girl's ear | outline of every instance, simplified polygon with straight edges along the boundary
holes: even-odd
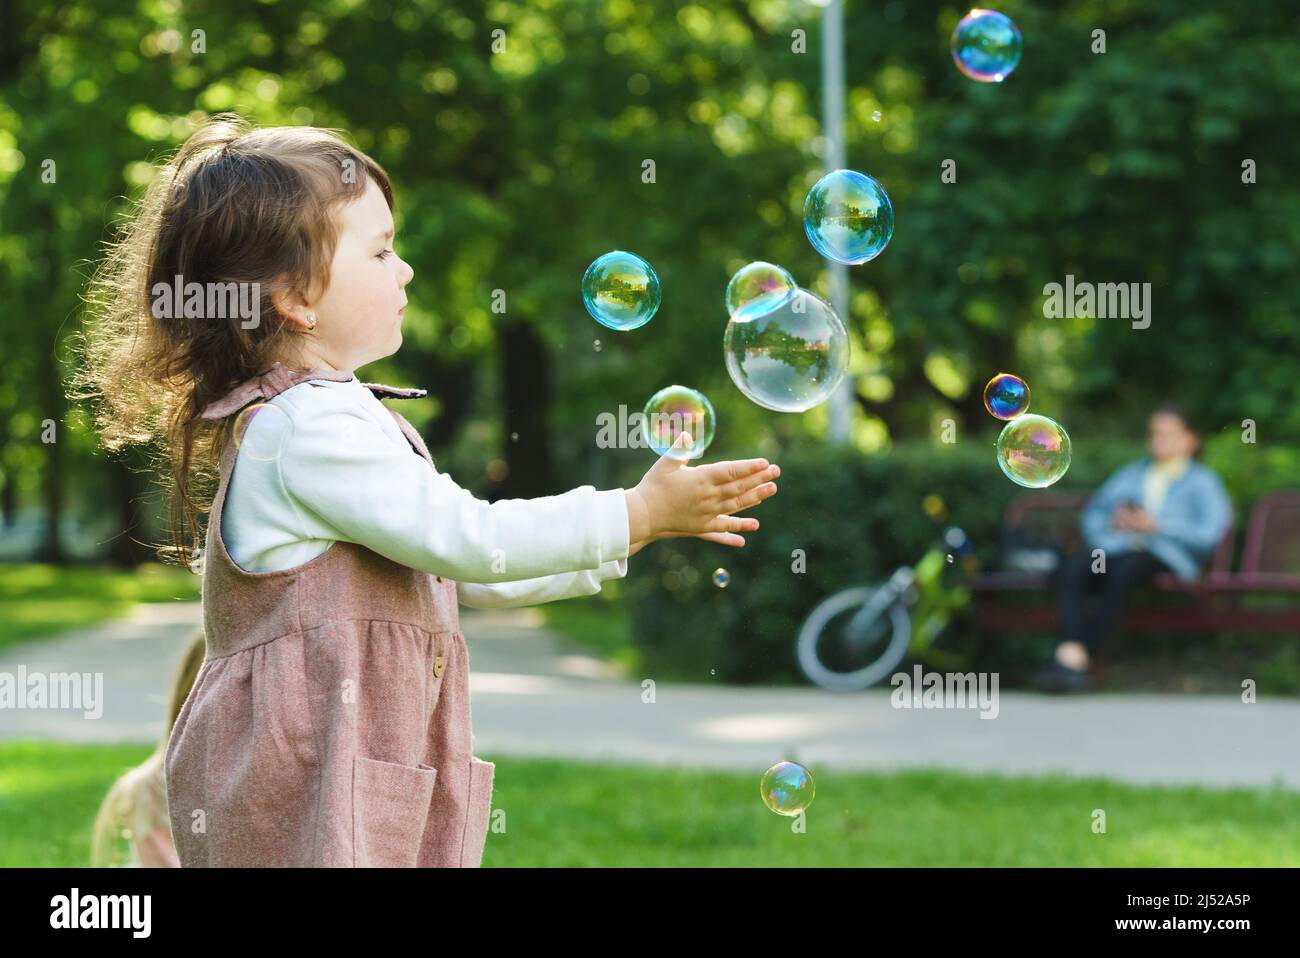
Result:
[[[299,291],[293,288],[286,277],[282,282],[280,290],[272,293],[271,300],[273,306],[285,321],[295,323],[309,329],[314,323],[314,311]]]

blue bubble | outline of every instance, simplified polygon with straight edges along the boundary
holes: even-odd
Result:
[[[1021,57],[1022,39],[1020,32],[1008,17],[996,11],[981,9],[974,9],[959,22],[953,33],[951,45],[953,59],[959,70],[972,79],[982,82],[1001,82],[1016,69]]]
[[[804,207],[804,228],[809,241],[823,257],[848,265],[860,265],[878,256],[892,238],[894,217],[892,205],[882,185],[872,177],[853,170],[837,170],[825,175],[808,192]]]
[[[591,316],[607,328],[624,331],[635,329],[649,322],[661,305],[662,295],[659,278],[648,262],[633,253],[615,250],[598,257],[585,271],[581,284],[583,302]]]
[[[1022,414],[1028,409],[1030,401],[1030,391],[1026,382],[1019,377],[1009,373],[999,373],[990,379],[984,390],[983,398],[986,410],[997,419],[1010,420]]]

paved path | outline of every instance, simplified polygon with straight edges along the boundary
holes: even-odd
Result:
[[[1197,783],[1217,786],[1278,784],[1300,790],[1300,701],[1287,699],[1244,705],[1234,696],[1108,694],[1058,698],[1003,691],[996,719],[981,719],[978,710],[893,709],[887,688],[846,696],[805,688],[775,689],[657,683],[653,702],[644,702],[642,684],[585,655],[568,652],[543,628],[537,610],[463,611],[463,622],[470,644],[476,752],[488,755],[527,755],[748,770],[761,769],[781,758],[793,758],[816,768],[878,769],[932,767],[1007,773],[1065,772],[1142,783]],[[90,741],[154,741],[161,735],[165,690],[184,646],[199,623],[197,603],[142,606],[133,619],[0,653],[0,670],[104,671],[105,702],[103,718],[87,721],[79,712],[0,710],[0,739],[19,737]]]

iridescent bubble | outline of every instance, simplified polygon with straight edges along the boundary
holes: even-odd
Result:
[[[797,287],[790,273],[780,266],[759,261],[747,264],[734,275],[727,286],[725,297],[728,313],[734,320],[747,321],[769,312],[787,302],[794,296]]]
[[[785,816],[794,816],[808,807],[815,797],[815,785],[811,773],[804,767],[794,762],[782,761],[769,768],[763,776],[760,785],[760,794],[765,805],[772,811]]]
[[[713,573],[712,578],[713,584],[719,588],[724,588],[729,584],[730,576],[728,572],[723,568],[718,568]]]
[[[593,318],[608,328],[625,331],[635,329],[650,321],[661,304],[662,296],[659,278],[649,263],[633,253],[615,250],[598,257],[587,269],[582,279],[581,288],[584,304]]]
[[[1026,382],[1019,377],[1009,373],[999,373],[990,379],[984,390],[983,399],[986,410],[994,417],[1003,420],[1010,420],[1022,414],[1028,409],[1030,402],[1030,391]]]
[[[727,369],[737,388],[752,401],[765,408],[785,412],[802,412],[819,404],[829,397],[844,375],[849,359],[849,342],[846,328],[830,305],[806,290],[798,290],[789,302],[753,320],[728,322],[724,339],[724,353]]]
[[[703,455],[713,439],[715,430],[715,413],[710,401],[699,391],[680,385],[672,385],[660,390],[649,399],[643,410],[642,435],[647,445],[658,455],[666,455],[679,460],[695,459]],[[691,434],[692,444],[687,450],[672,450],[673,444],[682,431]]]
[[[1054,484],[1066,473],[1071,461],[1071,440],[1062,425],[1047,417],[1034,414],[1024,414],[1008,422],[997,439],[996,446],[998,462],[1005,475],[1019,485],[1030,488],[1042,488]]]
[[[824,175],[808,192],[804,207],[804,228],[809,241],[821,255],[836,262],[852,265],[862,264],[878,256],[892,239],[894,214],[890,200],[880,183],[868,175],[853,170],[837,170]]]
[[[982,82],[1000,82],[1014,71],[1021,59],[1022,37],[1014,23],[1001,12],[983,9],[974,9],[959,22],[952,35],[951,48],[954,61],[960,71],[970,78]]]
[[[239,413],[234,423],[234,439],[236,450],[252,460],[264,462],[273,462],[279,459],[292,433],[292,421],[283,410],[272,404],[259,402],[248,406]]]

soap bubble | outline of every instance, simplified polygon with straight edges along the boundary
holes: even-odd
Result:
[[[1008,373],[999,373],[990,379],[984,390],[983,399],[986,410],[994,417],[1003,420],[1010,420],[1022,414],[1028,409],[1030,401],[1030,391],[1026,382],[1019,377]]]
[[[730,578],[729,573],[723,568],[717,568],[712,575],[712,580],[715,586],[719,588],[724,588],[729,584]]]
[[[292,422],[286,412],[273,404],[258,402],[243,409],[236,418],[234,428],[234,440],[237,453],[259,462],[273,462],[279,459],[288,442],[292,432]],[[252,421],[256,418],[255,429]]]
[[[727,325],[724,340],[724,354],[728,371],[737,388],[752,401],[765,408],[785,412],[802,412],[819,404],[828,398],[843,377],[849,361],[849,343],[846,329],[831,306],[813,294],[799,289],[789,302],[764,315],[749,321],[731,320]]]
[[[642,434],[647,445],[657,454],[680,460],[700,458],[711,443],[715,430],[715,413],[710,401],[699,391],[681,385],[671,385],[655,393],[646,404],[643,411]],[[693,443],[686,449],[672,450],[673,443],[682,431],[690,434]]]
[[[782,815],[795,816],[810,805],[815,795],[815,785],[811,773],[804,767],[794,762],[782,761],[769,768],[762,777],[760,791],[763,802],[772,811]]]
[[[1062,425],[1047,417],[1034,414],[1024,414],[1008,422],[997,439],[996,446],[998,462],[1005,475],[1019,485],[1031,488],[1042,488],[1054,484],[1066,473],[1071,461],[1071,440]]]
[[[856,265],[864,263],[879,255],[892,238],[894,213],[890,200],[880,183],[868,175],[850,170],[837,170],[824,175],[808,192],[804,207],[804,228],[809,241],[822,256],[843,264]]]
[[[650,321],[661,304],[662,296],[659,278],[652,267],[646,261],[632,253],[616,250],[599,256],[585,271],[581,284],[583,301],[590,314],[601,324],[612,329],[625,331],[635,329]]]
[[[797,287],[790,273],[780,266],[760,261],[747,264],[734,275],[727,286],[725,297],[728,313],[732,318],[745,321],[758,317],[788,302],[795,294]]]
[[[1013,22],[1003,14],[992,10],[974,9],[958,23],[952,36],[951,48],[954,61],[961,72],[972,79],[982,82],[1000,82],[1013,72],[1020,61],[1023,38]]]

